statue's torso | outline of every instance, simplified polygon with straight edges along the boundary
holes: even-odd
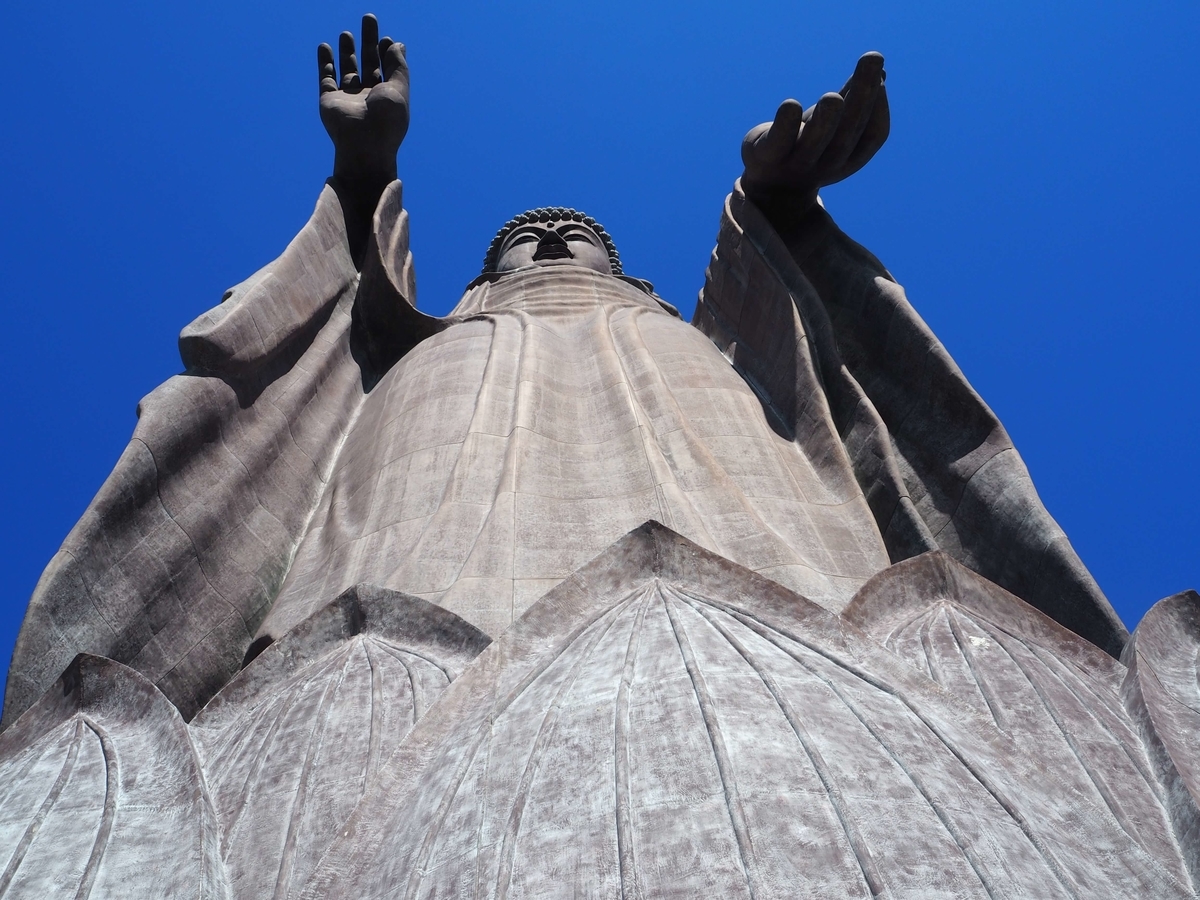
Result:
[[[843,607],[862,583],[889,563],[875,524],[847,466],[810,460],[797,445],[774,430],[759,399],[708,338],[666,311],[653,297],[616,278],[567,267],[520,272],[468,292],[455,311],[458,323],[420,345],[390,371],[366,399],[341,451],[328,488],[263,631],[278,636],[351,584],[369,582],[434,600],[492,634],[499,634],[537,598],[641,522],[654,518],[706,547],[786,585],[835,611]]]

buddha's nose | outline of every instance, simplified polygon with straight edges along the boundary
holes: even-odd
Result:
[[[533,257],[535,261],[546,259],[552,259],[575,258],[564,238],[553,229],[549,229],[542,234],[538,241]]]

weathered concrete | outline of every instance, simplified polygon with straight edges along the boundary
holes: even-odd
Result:
[[[564,896],[945,897],[1193,896],[1180,852],[1111,677],[1121,665],[948,560],[923,558],[888,569],[856,603],[868,619],[878,604],[895,614],[888,581],[904,593],[930,564],[951,575],[985,599],[1012,619],[1044,622],[1039,637],[1064,656],[1035,675],[1035,685],[1063,676],[1063,684],[1104,699],[1081,703],[1065,685],[1046,710],[1027,709],[1033,688],[1008,698],[1002,727],[969,696],[963,701],[843,619],[653,523],[648,522],[543,597],[457,680],[389,761],[307,887],[304,897]],[[1053,729],[1052,714],[1091,754],[1078,759],[1052,745],[1035,750]],[[1117,787],[1120,804],[1107,797],[1095,763],[1125,757],[1123,767],[1102,772]],[[1000,684],[1012,663],[980,664]],[[933,593],[927,606],[938,612],[946,596]]]
[[[131,445],[37,586],[12,662],[0,741],[0,893],[9,896],[417,897],[471,896],[1187,897],[1200,881],[1197,656],[1200,598],[1183,593],[1156,606],[1132,640],[1039,498],[1009,437],[879,262],[835,227],[816,192],[862,168],[887,137],[890,120],[879,54],[864,55],[848,84],[806,113],[792,100],[743,141],[744,174],[728,199],[693,325],[622,267],[610,235],[582,212],[554,207],[523,213],[501,229],[453,315],[421,314],[394,154],[409,125],[405,52],[366,20],[361,74],[352,38],[318,52],[321,117],[335,145],[334,172],[310,221],[282,255],[185,329],[179,342],[186,370],[145,399]]]
[[[362,391],[357,371],[342,361],[349,356],[350,308],[359,279],[348,253],[339,203],[332,190],[325,189],[309,222],[279,259],[227,293],[223,303],[184,330],[180,342],[187,373],[171,379],[140,402],[138,425],[117,466],[38,582],[17,642],[8,678],[3,721],[7,724],[41,695],[77,653],[86,652],[109,657],[133,667],[157,684],[186,717],[194,714],[234,673],[279,587],[324,486]]]
[[[1195,884],[1200,885],[1200,685],[1200,598],[1195,591],[1185,591],[1163,600],[1150,609],[1134,633],[1123,658],[1129,667],[1123,689],[1127,708],[1138,725],[1158,777],[1164,785],[1168,809]]]
[[[11,721],[77,652],[102,653],[139,668],[189,716],[225,682],[254,637],[278,637],[353,583],[369,582],[438,602],[495,636],[535,599],[640,521],[659,518],[700,544],[838,611],[868,578],[899,558],[940,547],[1116,654],[1125,632],[1042,504],[1007,436],[891,282],[825,218],[809,256],[846,269],[846,288],[819,295],[759,213],[735,195],[727,209],[693,328],[676,317],[655,297],[626,280],[574,266],[527,267],[474,286],[446,320],[423,316],[406,302],[415,288],[398,182],[377,209],[361,282],[351,270],[335,194],[326,191],[313,219],[281,259],[183,332],[192,374],[173,379],[148,398],[131,447],[38,586],[14,659],[5,714]],[[833,315],[864,290],[881,311],[858,317],[850,335],[833,332]],[[854,340],[881,348],[852,368],[839,355]],[[291,353],[256,343],[262,333],[291,337]],[[897,386],[915,381],[920,400],[897,407]],[[334,275],[305,276],[319,260],[335,260]],[[372,322],[377,340],[355,339]],[[382,373],[370,367],[399,355]]]
[[[185,724],[169,701],[142,675],[114,661],[81,654],[39,702],[0,736],[0,895],[6,897],[230,897],[219,852],[220,828]]]
[[[359,584],[264,650],[202,710],[189,726],[204,766],[221,830],[222,856],[234,898],[284,897],[299,890],[362,796],[378,776],[379,767],[452,680],[490,643],[486,636],[449,612],[414,597]]]

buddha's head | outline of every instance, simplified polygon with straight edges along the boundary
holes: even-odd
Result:
[[[573,266],[586,268],[605,274],[620,275],[622,271],[619,256],[611,238],[602,226],[592,218],[573,209],[561,208],[542,208],[529,211],[513,218],[500,229],[489,248],[484,264],[483,272],[502,273],[529,266]]]

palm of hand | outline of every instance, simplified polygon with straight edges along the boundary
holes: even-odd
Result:
[[[760,204],[771,205],[785,199],[806,208],[813,202],[819,189],[847,178],[865,165],[886,140],[891,125],[884,83],[883,56],[870,52],[860,59],[854,73],[839,93],[826,93],[806,112],[796,100],[784,100],[772,122],[759,125],[747,134],[742,145],[742,156],[745,167],[741,185],[749,198]]]
[[[374,16],[366,15],[362,25],[363,73],[359,74],[353,35],[345,31],[338,40],[342,82],[337,81],[332,47],[323,43],[318,49],[321,119],[335,146],[334,176],[356,180],[389,179],[395,177],[395,157],[409,126],[409,76],[404,46],[389,39],[378,40],[378,26]]]

